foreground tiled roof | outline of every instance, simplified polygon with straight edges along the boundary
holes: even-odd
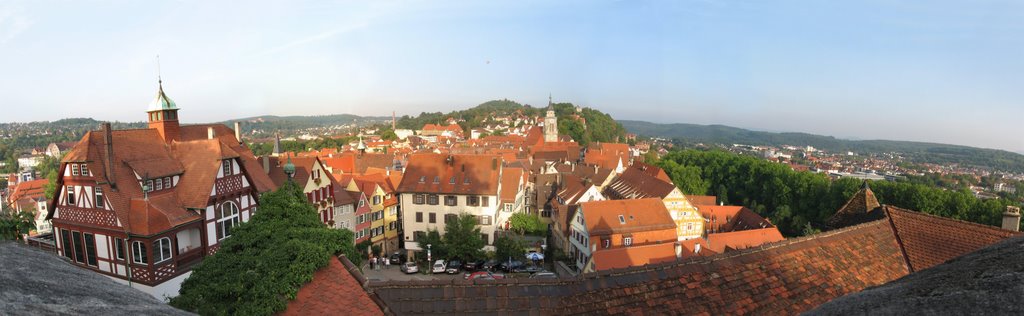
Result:
[[[923,213],[898,208],[887,205],[883,207],[889,223],[891,224],[902,249],[906,253],[907,262],[912,271],[920,271],[934,266],[961,255],[972,252],[1011,237],[1020,236],[1020,232],[1005,230],[996,227],[949,219]]]
[[[44,195],[45,188],[49,182],[47,179],[42,179],[38,180],[34,180],[21,182],[16,185],[8,198],[8,203],[13,203],[21,199],[34,199],[46,198]]]
[[[884,285],[841,297],[824,304],[808,314],[813,315],[1017,315],[1024,315],[1024,306],[1021,302],[1024,291],[1024,269],[1020,266],[1024,259],[1024,238],[1016,237],[990,246],[951,261],[911,275]]]
[[[907,265],[921,259],[908,259],[903,250],[942,245],[958,251],[939,252],[936,259],[944,261],[963,255],[970,247],[1019,233],[1010,233],[993,228],[925,215],[910,211],[886,207],[893,220],[885,219],[813,235],[710,256],[696,256],[667,263],[623,269],[615,269],[577,278],[552,280],[514,279],[495,281],[451,281],[371,282],[368,289],[385,303],[389,311],[399,314],[483,314],[506,313],[555,314],[691,314],[706,315],[737,314],[796,314],[809,310],[834,298],[899,279],[912,271]],[[933,224],[929,226],[918,225],[918,221]],[[940,240],[938,232],[949,236]],[[915,236],[903,240],[897,236]]]
[[[886,223],[881,221],[850,228],[710,257],[696,257],[681,261],[627,269],[615,269],[579,278],[551,280],[514,279],[499,281],[465,281],[370,282],[370,288],[395,314],[456,314],[522,313],[543,314],[732,314],[758,313],[793,314],[807,310],[838,296],[890,281],[908,273],[899,250]]]
[[[363,289],[360,282],[356,280],[343,263],[337,259],[332,259],[326,267],[320,269],[313,275],[313,279],[302,287],[281,315],[384,315],[380,308]]]

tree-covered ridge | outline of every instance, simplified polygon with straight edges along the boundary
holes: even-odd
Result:
[[[944,165],[957,164],[1020,173],[1024,173],[1024,155],[1002,150],[978,148],[965,146],[921,142],[880,140],[846,140],[833,137],[802,133],[779,133],[755,131],[721,125],[673,124],[661,124],[639,121],[622,120],[621,123],[631,132],[646,136],[668,138],[692,143],[739,144],[776,146],[785,145],[808,145],[831,152],[844,153],[849,151],[862,154],[869,153],[886,153],[895,152],[903,154],[910,162],[929,163]]]
[[[353,245],[353,232],[346,230],[331,229],[325,226],[298,186],[289,182],[276,191],[262,195],[260,202],[260,207],[249,221],[232,230],[232,236],[222,241],[221,247],[216,254],[205,258],[202,262],[183,283],[179,296],[172,299],[170,305],[203,315],[272,315],[285,309],[289,300],[293,299],[300,288],[311,280],[314,273],[329,263],[338,254],[344,254],[358,266],[359,258]]]
[[[689,150],[671,152],[657,162],[686,194],[703,195],[714,195],[727,204],[748,206],[759,214],[768,218],[787,236],[797,236],[803,234],[807,224],[819,228],[861,187],[861,181],[853,179],[830,180],[825,174],[794,171],[787,166],[752,157],[721,151],[704,151]],[[1016,205],[1012,201],[1001,199],[982,200],[974,197],[968,190],[944,190],[915,183],[876,181],[869,184],[880,203],[924,212],[930,214],[989,225],[999,225],[1002,213],[1008,205]]]
[[[397,124],[398,128],[418,130],[426,124],[444,124],[448,117],[463,120],[459,124],[465,130],[482,127],[490,123],[496,123],[495,116],[520,115],[533,118],[542,117],[546,114],[546,107],[534,107],[505,99],[485,102],[473,108],[448,113],[436,112],[424,112],[414,117],[406,115],[400,118]],[[585,145],[591,142],[605,142],[624,141],[626,129],[609,115],[591,108],[583,108],[578,113],[573,103],[554,103],[553,107],[558,118],[559,133],[568,135],[578,142]]]
[[[242,133],[254,137],[270,137],[279,132],[288,135],[299,133],[310,133],[315,135],[336,134],[342,131],[352,132],[356,126],[366,126],[390,121],[392,117],[366,117],[349,114],[335,114],[331,115],[297,116],[277,116],[269,115],[254,117],[242,118],[220,122],[233,128],[233,122],[242,122],[241,127]]]

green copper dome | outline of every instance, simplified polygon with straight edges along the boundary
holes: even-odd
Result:
[[[292,162],[289,155],[287,159],[287,163],[285,164],[283,168],[284,172],[288,175],[289,179],[293,177],[296,171],[296,167],[295,166]]]
[[[149,105],[147,112],[167,110],[178,110],[174,101],[167,96],[162,88],[162,80],[159,87],[158,93],[154,99]]]

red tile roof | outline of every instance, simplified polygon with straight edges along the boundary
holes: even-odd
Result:
[[[7,202],[10,204],[22,199],[31,199],[35,200],[40,199],[45,199],[44,193],[46,185],[50,182],[46,179],[41,179],[39,180],[35,180],[20,182],[12,190]]]
[[[652,171],[644,169],[656,168],[656,167],[639,164],[635,164],[628,168],[619,176],[606,186],[604,194],[609,197],[618,199],[641,198],[655,198],[664,199],[676,188],[674,184],[652,175]]]
[[[676,225],[662,201],[654,198],[647,199],[617,200],[596,201],[580,203],[579,211],[583,213],[584,222],[590,235],[599,235],[618,234],[647,231],[671,229],[675,231]],[[623,216],[624,222],[619,220],[619,216]]]
[[[671,242],[662,243],[625,247],[620,247],[604,249],[600,249],[592,253],[592,259],[594,263],[594,269],[598,271],[641,266],[658,263],[671,262],[676,260],[675,249],[675,244]]]
[[[774,225],[748,208],[740,206],[697,205],[698,210],[707,221],[705,229],[712,232],[727,232],[752,229],[757,229],[769,227],[774,227]]]
[[[881,205],[865,182],[864,187],[856,193],[832,216],[827,221],[827,225],[832,228],[838,228],[850,226],[879,219],[884,217],[883,211],[879,209]]]
[[[693,195],[686,195],[687,200],[694,206],[703,205],[717,205],[717,196]]]
[[[1010,237],[1023,235],[1019,232],[1004,230],[997,227],[944,218],[937,216],[898,208],[886,205],[882,207],[900,245],[906,256],[907,263],[913,271],[919,271],[945,262],[949,260],[985,247]]]
[[[106,155],[106,143],[103,131],[89,131],[68,153],[61,163],[88,162],[88,167],[104,191],[120,223],[127,223],[126,229],[133,234],[145,236],[162,232],[179,225],[201,219],[192,209],[206,209],[217,173],[221,166],[220,160],[229,157],[238,157],[251,182],[260,193],[276,188],[249,149],[235,139],[232,130],[221,124],[202,125],[182,126],[178,140],[167,144],[155,129],[116,130],[111,132],[113,152],[113,158]],[[142,201],[145,195],[135,175],[155,177],[154,174],[178,172],[182,173],[178,183],[173,189],[150,193],[148,202]],[[116,183],[118,189],[113,191],[103,179],[108,177]],[[114,171],[109,175],[106,164],[108,159],[113,159]],[[53,216],[56,201],[51,201],[49,218]],[[212,128],[215,133],[214,139],[208,139],[208,128]]]
[[[501,190],[499,199],[504,203],[510,203],[514,202],[516,196],[519,191],[519,186],[523,179],[523,168],[507,167],[502,169]]]
[[[405,169],[405,173],[398,189],[399,192],[468,194],[489,195],[497,195],[499,175],[502,165],[501,157],[494,155],[454,155],[432,154],[414,154],[410,156],[408,165]]]
[[[361,285],[338,259],[331,259],[327,266],[317,271],[310,282],[306,284],[299,290],[294,299],[289,302],[286,309],[279,315],[384,315],[383,311],[366,292]]]

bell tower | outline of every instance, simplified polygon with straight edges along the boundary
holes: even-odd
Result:
[[[544,142],[557,142],[558,140],[557,118],[554,110],[552,100],[549,94],[549,104],[546,115],[544,119],[544,126],[543,130],[544,134]]]
[[[178,109],[175,104],[165,93],[162,87],[162,79],[158,79],[159,87],[158,92],[155,98],[149,105],[147,110],[148,118],[148,127],[157,131],[167,144],[175,140],[178,140],[180,135],[180,127],[178,119]]]

